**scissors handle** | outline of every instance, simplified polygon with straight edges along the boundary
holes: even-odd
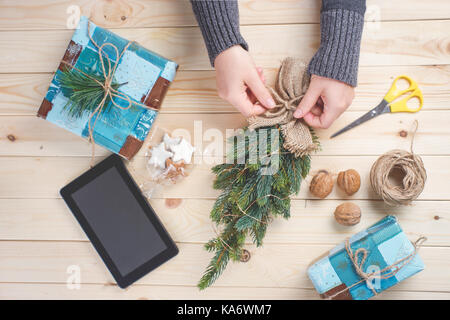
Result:
[[[416,82],[409,77],[405,75],[401,75],[396,78],[393,82],[391,87],[387,93],[384,98],[389,104],[391,112],[418,112],[422,108],[423,104],[423,95]],[[418,108],[414,109],[408,107],[407,102],[413,98],[417,98],[419,102]],[[402,90],[397,87],[397,82],[402,79],[407,81],[410,86],[406,89]],[[394,102],[393,101],[406,93],[410,93],[406,97]]]

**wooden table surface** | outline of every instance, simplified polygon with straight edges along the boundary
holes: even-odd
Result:
[[[246,122],[234,109],[216,95],[214,73],[210,67],[200,33],[190,10],[190,2],[183,0],[103,0],[0,0],[0,299],[85,299],[193,299],[231,298],[236,299],[314,299],[319,298],[306,275],[306,267],[314,259],[347,237],[380,219],[386,214],[395,214],[411,240],[425,234],[429,239],[419,253],[427,265],[424,271],[379,296],[385,299],[450,299],[450,293],[450,100],[450,1],[436,0],[432,4],[419,0],[369,0],[360,61],[359,83],[353,105],[329,130],[318,131],[324,149],[312,158],[313,170],[327,169],[336,172],[354,167],[362,176],[362,189],[350,199],[362,207],[362,222],[354,227],[342,227],[333,220],[333,209],[346,199],[336,188],[326,200],[315,200],[305,183],[293,202],[291,220],[277,220],[269,227],[263,248],[249,246],[252,256],[248,263],[231,264],[214,286],[201,293],[195,286],[211,256],[202,245],[214,235],[208,214],[218,193],[212,187],[211,164],[199,164],[183,182],[158,192],[150,201],[180,249],[179,255],[126,290],[117,287],[111,276],[59,195],[60,188],[89,168],[91,148],[86,141],[35,116],[73,31],[65,26],[73,5],[77,5],[83,14],[92,16],[94,22],[178,62],[180,69],[164,103],[156,125],[171,130],[183,128],[193,133],[194,121],[202,121],[203,132],[209,128],[238,128]],[[264,68],[269,81],[273,81],[278,64],[285,56],[299,56],[308,61],[319,45],[319,0],[245,0],[240,2],[242,33],[248,41],[256,63]],[[414,119],[419,121],[419,129],[415,137],[414,150],[423,158],[428,174],[427,184],[419,199],[410,207],[390,208],[377,198],[369,186],[368,173],[376,157],[393,148],[409,149]],[[384,115],[331,141],[328,136],[377,104],[396,76],[406,74],[417,80],[424,94],[425,104],[420,113]],[[137,182],[144,183],[145,178],[145,148],[128,164]],[[73,266],[81,271],[81,284],[78,290],[67,286]],[[98,146],[96,162],[109,153]]]

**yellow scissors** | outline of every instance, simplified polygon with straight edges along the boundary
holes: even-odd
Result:
[[[333,134],[330,138],[335,137],[379,115],[389,112],[393,113],[400,112],[408,112],[412,113],[417,112],[423,107],[423,95],[416,82],[406,75],[401,75],[394,80],[390,89],[384,97],[380,104],[353,122],[337,132]],[[407,106],[407,102],[413,98],[418,98],[419,105],[416,109],[412,109]],[[397,87],[397,82],[400,80],[406,80],[409,84],[409,88],[402,90]],[[393,101],[404,95],[407,96],[395,102]]]

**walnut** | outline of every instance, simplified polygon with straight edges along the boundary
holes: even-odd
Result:
[[[361,211],[359,207],[355,204],[350,202],[346,202],[336,207],[334,214],[336,220],[339,224],[347,226],[357,225],[360,221],[361,215]]]
[[[360,189],[361,179],[359,174],[356,170],[352,169],[348,169],[350,170],[343,171],[338,174],[337,183],[340,188],[348,195],[350,196],[357,192]]]
[[[321,170],[314,176],[310,184],[310,190],[312,194],[322,199],[328,196],[331,192],[333,188],[334,183],[333,179],[332,174],[331,174],[325,170]]]

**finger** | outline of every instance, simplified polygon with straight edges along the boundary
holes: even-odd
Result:
[[[248,118],[249,117],[256,116],[264,113],[268,110],[267,109],[258,104],[241,104],[240,106],[236,106],[236,107],[244,116]]]
[[[311,109],[315,106],[320,96],[321,92],[321,88],[311,85],[308,89],[306,93],[300,102],[295,112],[294,113],[294,117],[299,118],[309,113]]]
[[[257,71],[259,76],[260,76],[261,81],[262,81],[265,85],[266,81],[263,70],[261,67],[257,67]]]
[[[311,126],[313,127],[325,129],[329,128],[334,121],[341,115],[343,111],[342,111],[338,108],[333,108],[331,109],[329,108],[324,110],[322,114],[319,116],[317,116],[311,113],[307,114],[304,118],[305,122]]]
[[[324,112],[321,114],[320,119],[322,126],[322,128],[326,129],[330,127],[333,123],[346,109],[345,107],[331,107],[333,108],[328,107],[324,107]]]
[[[313,112],[308,112],[303,118],[306,123],[310,126],[314,128],[321,128],[322,125],[320,121],[320,116],[317,116],[312,113]]]
[[[250,117],[251,116],[259,115],[264,113],[268,110],[267,109],[263,107],[259,104],[257,103],[252,106],[251,113]]]
[[[258,115],[263,113],[268,110],[267,109],[257,103],[253,103],[250,99],[250,97],[244,92],[245,93],[240,93],[233,96],[234,98],[230,99],[229,102],[235,106],[245,117],[250,117],[256,115]]]
[[[252,92],[249,87],[248,89],[247,87],[246,92],[248,96],[248,97],[252,104],[256,104],[258,101],[256,97]]]
[[[262,106],[269,109],[273,108],[275,105],[275,103],[272,97],[267,89],[264,85],[263,81],[261,81],[260,77],[259,77],[257,72],[254,72],[246,81],[246,83],[258,100]]]
[[[323,112],[323,108],[317,105],[313,107],[310,112],[316,116],[320,116]]]
[[[260,105],[257,99],[250,89],[248,87],[246,91],[246,92],[248,96],[248,101],[249,99],[252,104],[252,115],[259,115],[267,111],[267,109]]]
[[[322,97],[319,97],[317,101],[316,105],[323,109],[324,105],[324,103]]]

